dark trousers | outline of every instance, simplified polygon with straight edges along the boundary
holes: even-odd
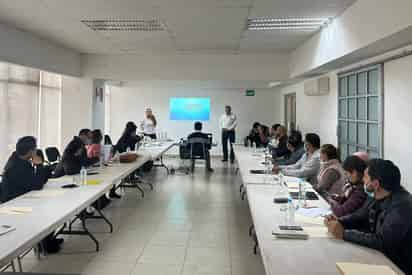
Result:
[[[223,154],[223,158],[224,160],[228,160],[228,142],[230,146],[230,160],[233,161],[234,161],[235,157],[234,155],[233,146],[232,146],[235,141],[235,131],[233,130],[229,130],[231,131],[223,131],[222,134],[222,140]]]

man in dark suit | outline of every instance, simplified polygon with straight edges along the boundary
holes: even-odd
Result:
[[[208,134],[202,132],[202,123],[200,122],[195,122],[194,126],[195,132],[191,133],[188,137],[188,141],[193,138],[200,138],[206,140],[205,147],[204,157],[206,162],[206,168],[208,172],[212,172],[214,171],[211,167],[210,154],[209,150],[211,149],[211,142]],[[199,146],[194,146],[193,150],[196,155],[201,155],[203,154],[203,150],[204,149]],[[194,167],[194,162],[192,159],[192,171]],[[197,145],[199,144],[194,144]]]
[[[49,167],[43,167],[43,161],[36,153],[36,138],[29,136],[20,138],[16,145],[16,150],[9,158],[3,172],[2,187],[2,196],[1,201],[6,202],[33,190],[40,190],[47,181],[51,173]]]

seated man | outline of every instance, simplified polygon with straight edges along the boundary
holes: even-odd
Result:
[[[202,133],[202,123],[200,122],[195,122],[194,126],[195,132],[191,133],[188,137],[188,141],[193,138],[201,138],[209,141],[209,136],[205,133]],[[206,168],[209,172],[213,172],[214,171],[211,167],[210,154],[209,150],[211,149],[211,143],[209,142],[206,145],[205,156],[204,156],[206,163]],[[195,154],[203,154],[202,149],[200,149],[195,151]],[[194,168],[194,160],[192,160],[192,172]]]
[[[43,166],[43,159],[38,154],[36,148],[37,147],[35,138],[31,136],[27,136],[19,139],[16,145],[16,151],[12,153],[5,166],[1,184],[1,193],[0,202],[6,202],[33,190],[39,190],[43,188],[51,174],[50,168],[46,166]],[[42,246],[46,251],[48,253],[56,253],[59,251],[64,240],[55,238],[53,232],[42,240]]]
[[[412,255],[410,252],[410,245],[412,242],[412,195],[400,185],[401,177],[399,168],[390,161],[379,159],[374,159],[369,162],[368,167],[364,173],[364,187],[369,199],[362,208],[353,213],[338,219],[334,216],[330,216],[324,219],[329,231],[337,238],[381,251],[397,265],[405,274],[412,274]]]
[[[301,178],[307,178],[312,185],[317,186],[317,177],[320,167],[320,139],[318,135],[313,133],[310,133],[305,136],[304,144],[306,152],[300,159],[297,163],[290,165],[282,165],[273,167],[273,171],[277,174],[280,170],[284,175],[289,176]]]
[[[43,161],[36,153],[36,138],[29,136],[20,138],[16,145],[16,151],[12,153],[5,166],[2,181],[2,196],[1,201],[4,202],[8,201],[33,190],[40,190],[47,181],[51,173],[49,167],[43,167]]]

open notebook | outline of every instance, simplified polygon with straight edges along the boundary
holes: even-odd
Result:
[[[381,265],[374,265],[355,263],[336,263],[336,265],[341,275],[397,275],[397,273],[392,270],[389,266]]]

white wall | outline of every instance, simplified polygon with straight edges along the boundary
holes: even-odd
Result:
[[[336,130],[337,126],[337,77],[336,73],[331,73],[328,75],[330,78],[331,90],[329,94],[324,96],[306,96],[304,93],[304,83],[302,82],[282,88],[280,93],[282,97],[280,105],[282,117],[282,122],[284,122],[284,95],[291,93],[296,93],[296,124],[298,129],[305,133],[311,132],[316,133],[321,137],[321,142],[326,144],[327,143],[336,144],[337,142]]]
[[[412,149],[410,145],[412,134],[412,125],[411,121],[412,113],[411,105],[412,99],[412,80],[411,76],[412,68],[412,55],[398,60],[386,63],[384,68],[385,74],[385,81],[384,85],[385,93],[384,106],[385,110],[384,121],[384,150],[385,158],[390,159],[400,166],[404,185],[409,180],[408,188],[412,191],[412,163],[411,161]]]
[[[327,27],[307,41],[292,53],[290,65],[291,76],[296,76],[301,75],[323,65],[348,55],[356,51],[369,46],[380,40],[391,36],[412,26],[412,18],[409,13],[412,9],[412,1],[408,0],[396,0],[392,1],[372,0],[358,0],[341,15],[337,18]],[[410,36],[401,38],[398,42],[393,39],[393,43],[401,44],[401,40],[410,41]],[[385,50],[390,50],[394,48],[393,46]],[[400,47],[400,44],[395,47]]]
[[[56,73],[77,76],[81,76],[81,65],[80,54],[63,47],[41,39],[29,33],[18,30],[11,27],[0,24],[0,60],[16,64],[22,65]]]
[[[411,77],[412,65],[412,57],[411,56],[384,63],[384,116],[383,120],[384,126],[384,158],[394,161],[401,169],[403,180],[403,184],[410,190],[412,190],[412,165],[410,159],[412,151],[409,145],[412,134],[412,129],[410,119],[412,112],[410,105],[412,98],[412,81]],[[303,94],[303,82],[285,87],[279,91],[282,96],[287,93],[296,92],[297,96],[297,125],[304,132],[315,132],[320,135],[322,143],[328,143],[337,144],[337,137],[336,133],[337,123],[337,93],[338,89],[337,76],[338,72],[354,68],[358,66],[384,59],[412,48],[409,46],[383,55],[372,58],[328,74],[331,79],[331,92],[328,96],[312,97],[308,97]],[[283,107],[283,99],[280,107]]]
[[[92,128],[92,99],[93,81],[90,79],[62,76],[62,88],[61,111],[61,149],[64,149],[73,136],[77,135],[81,128]]]
[[[211,101],[211,114],[209,122],[204,122],[204,131],[213,133],[214,140],[220,143],[220,131],[218,125],[219,116],[224,113],[224,106],[228,104],[232,106],[234,112],[238,117],[239,124],[237,130],[237,141],[241,141],[247,134],[253,122],[258,121],[270,125],[280,120],[280,114],[279,109],[274,108],[274,103],[280,100],[280,95],[272,90],[256,90],[256,97],[246,97],[244,89],[201,89],[178,87],[132,86],[114,87],[110,87],[111,95],[111,110],[110,114],[111,126],[111,134],[115,142],[119,137],[127,121],[131,120],[137,123],[143,119],[144,115],[144,111],[146,107],[151,107],[158,121],[158,128],[167,132],[169,137],[178,139],[186,136],[193,131],[193,122],[173,121],[169,120],[169,97],[210,97]],[[213,151],[214,154],[221,153],[220,147]]]
[[[211,80],[215,81],[222,80],[266,80],[271,81],[280,80],[284,80],[288,78],[288,66],[284,65],[288,63],[288,54],[201,54],[159,55],[155,56],[145,55],[128,55],[84,55],[82,61],[84,75],[90,78],[100,79],[130,81],[167,80]]]

